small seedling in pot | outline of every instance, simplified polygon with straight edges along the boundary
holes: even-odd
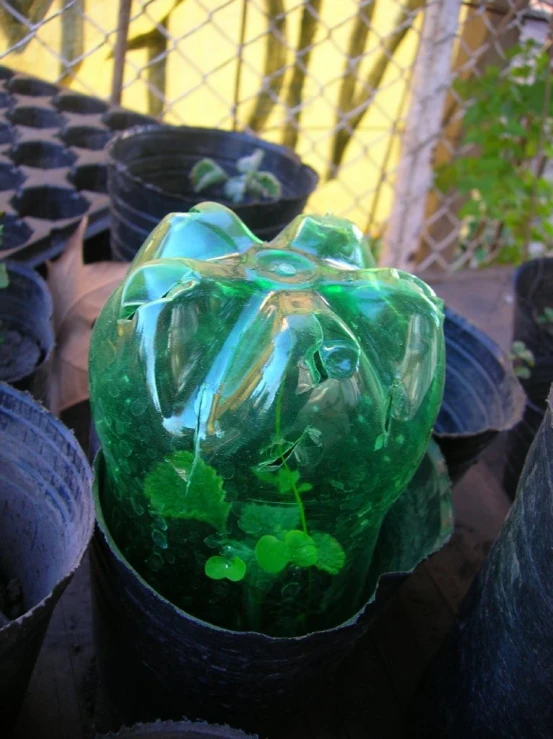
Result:
[[[535,360],[532,351],[528,349],[523,341],[514,341],[511,348],[510,354],[510,358],[513,363],[514,374],[522,379],[529,379],[533,368],[535,364]]]
[[[271,173],[260,169],[264,154],[261,149],[256,149],[251,155],[238,159],[236,165],[239,174],[231,178],[220,165],[210,158],[201,159],[192,169],[190,175],[190,180],[196,193],[203,192],[217,185],[224,184],[223,190],[225,198],[236,204],[244,202],[247,196],[264,199],[278,199],[281,195],[281,182]]]
[[[548,334],[553,335],[553,307],[546,306],[542,314],[537,316],[536,320],[539,325],[543,326],[545,330]]]

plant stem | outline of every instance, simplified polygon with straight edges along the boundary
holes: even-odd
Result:
[[[283,384],[278,393],[276,403],[276,412],[275,431],[276,437],[280,447],[279,452],[282,463],[287,472],[291,472],[283,453],[282,448],[280,445],[281,427],[281,411]],[[303,532],[308,535],[307,525],[304,506],[300,493],[295,483],[290,476],[292,489],[299,513]]]

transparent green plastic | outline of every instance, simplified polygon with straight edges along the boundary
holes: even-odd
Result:
[[[150,236],[94,325],[90,356],[90,382],[93,417],[105,457],[104,514],[114,538],[133,566],[164,596],[194,616],[224,627],[287,636],[333,626],[352,616],[363,604],[372,556],[383,518],[415,473],[427,447],[444,389],[443,304],[422,280],[394,269],[377,269],[364,237],[352,223],[335,217],[298,216],[272,243],[261,243],[229,209],[206,202],[186,214],[168,214]]]

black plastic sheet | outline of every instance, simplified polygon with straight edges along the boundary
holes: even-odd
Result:
[[[553,522],[553,435],[551,405],[553,397],[550,393],[546,414],[528,454],[514,503],[494,547],[463,602],[451,633],[426,675],[414,704],[415,734],[422,739],[497,739],[545,739],[553,736]]]

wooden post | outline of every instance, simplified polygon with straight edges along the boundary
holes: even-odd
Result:
[[[120,0],[119,7],[117,33],[116,42],[114,52],[114,65],[112,83],[111,103],[118,106],[121,102],[121,98],[123,82],[125,57],[126,53],[132,0]]]
[[[397,174],[393,207],[385,237],[381,264],[402,269],[412,269],[424,220],[426,197],[432,181],[432,154],[440,132],[445,97],[450,84],[452,51],[458,24],[461,0],[437,0],[426,7],[419,50],[415,64],[411,104],[403,139],[401,156]]]

